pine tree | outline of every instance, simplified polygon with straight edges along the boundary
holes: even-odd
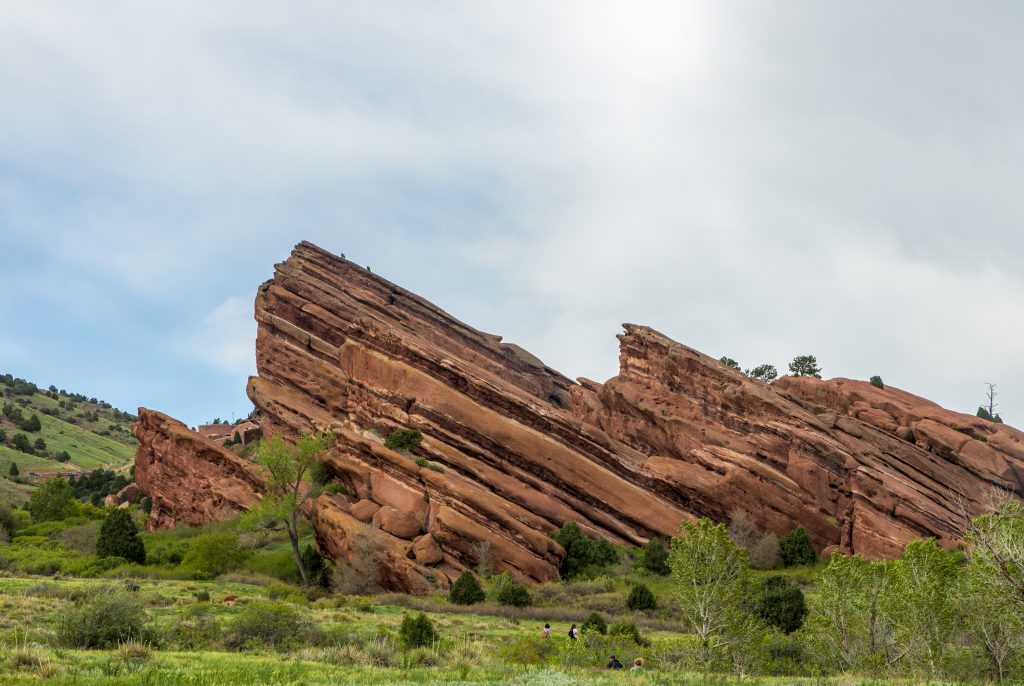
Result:
[[[144,563],[146,554],[144,545],[129,512],[125,509],[115,509],[110,512],[101,527],[96,544],[96,553],[98,557],[123,557],[131,562]]]
[[[470,605],[481,602],[485,599],[485,593],[476,578],[471,572],[467,570],[462,573],[452,585],[449,594],[449,599],[451,603],[462,605]]]
[[[9,469],[9,475],[13,477],[14,476],[18,476],[20,473],[19,469],[16,463],[12,462]]]

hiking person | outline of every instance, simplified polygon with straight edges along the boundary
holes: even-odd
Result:
[[[546,623],[543,628],[541,632],[541,637],[548,640],[551,636],[551,631],[550,624]]]
[[[641,669],[643,665],[644,661],[642,657],[638,657],[633,661],[633,666],[629,671],[637,671]]]
[[[624,667],[623,665],[614,654],[612,654],[606,667],[608,669],[623,669]]]
[[[579,631],[577,628],[576,624],[572,624],[569,630],[568,634],[571,640],[575,640],[579,635]]]

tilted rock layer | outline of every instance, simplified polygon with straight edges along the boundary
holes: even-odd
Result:
[[[1024,433],[949,410],[903,392],[845,379],[782,378],[770,387],[648,328],[627,324],[620,337],[620,374],[603,384],[583,379],[574,383],[520,348],[466,326],[432,304],[354,264],[303,242],[260,289],[256,300],[258,376],[250,378],[247,392],[261,413],[264,432],[292,437],[314,430],[331,430],[337,441],[322,458],[340,492],[319,497],[311,513],[320,549],[338,559],[370,548],[379,559],[386,587],[418,591],[450,580],[488,555],[493,566],[529,582],[555,578],[563,551],[548,535],[567,521],[576,521],[590,534],[621,543],[641,544],[656,534],[672,535],[683,519],[705,516],[721,522],[740,507],[764,528],[781,535],[798,525],[807,529],[820,551],[832,546],[874,557],[895,557],[909,540],[928,535],[954,546],[962,528],[964,510],[973,511],[993,486],[1021,493]],[[141,443],[136,474],[142,489],[153,498],[158,527],[177,520],[194,524],[251,506],[259,496],[245,461],[206,441],[184,439],[171,419],[147,411],[135,429]],[[414,456],[386,449],[382,436],[410,426],[425,436]],[[214,491],[225,475],[241,488],[252,485],[249,496]],[[178,461],[191,480],[173,482]]]

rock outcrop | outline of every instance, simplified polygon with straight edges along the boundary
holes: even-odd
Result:
[[[151,498],[152,509],[147,520],[147,529],[154,530],[170,528],[178,524],[196,526],[225,519],[247,510],[259,501],[263,486],[263,476],[253,464],[237,456],[217,443],[191,430],[182,423],[159,412],[140,408],[138,421],[132,426],[139,443],[135,459],[135,480],[139,489]]]
[[[654,535],[673,535],[682,519],[705,516],[722,522],[735,509],[745,509],[760,526],[781,535],[798,525],[807,529],[819,550],[833,546],[875,557],[896,556],[913,537],[934,536],[947,546],[958,542],[965,510],[972,511],[993,486],[1020,493],[1024,466],[1024,433],[947,410],[905,393],[845,379],[784,378],[768,386],[643,326],[627,325],[620,339],[620,374],[602,384],[582,378],[575,384],[519,347],[465,325],[427,301],[354,264],[303,242],[259,290],[256,300],[258,374],[247,385],[265,432],[293,437],[312,430],[332,431],[337,439],[322,459],[336,487],[316,501],[312,517],[319,547],[334,558],[345,558],[371,547],[382,560],[383,583],[393,589],[418,591],[442,585],[487,557],[492,566],[529,582],[555,578],[563,550],[548,535],[567,521],[576,521],[588,534],[620,543],[641,544]],[[159,527],[173,521],[196,523],[248,507],[258,496],[258,479],[242,459],[199,438],[188,438],[165,416],[146,412],[138,424],[141,488],[152,497]],[[412,455],[385,448],[383,437],[398,428],[417,428],[425,438]],[[184,493],[169,478],[199,486]],[[216,490],[228,478],[237,488]]]

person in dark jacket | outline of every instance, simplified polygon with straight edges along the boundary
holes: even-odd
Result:
[[[623,669],[624,665],[619,661],[615,654],[611,655],[608,663],[606,667],[608,669]]]

